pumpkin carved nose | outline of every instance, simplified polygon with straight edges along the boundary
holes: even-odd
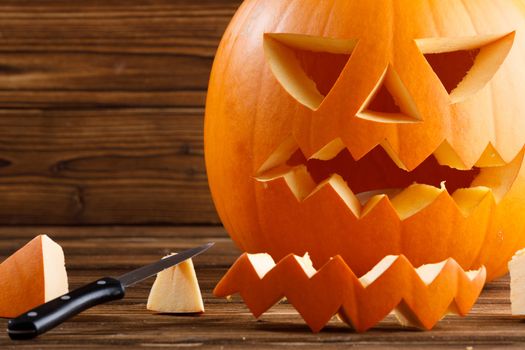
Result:
[[[357,114],[358,118],[379,122],[388,123],[407,123],[418,122],[422,120],[421,116],[411,95],[396,71],[392,66],[388,66],[380,80],[361,109]]]

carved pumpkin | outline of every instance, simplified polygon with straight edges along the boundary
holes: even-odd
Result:
[[[507,272],[507,262],[516,250],[525,246],[525,171],[523,164],[525,133],[525,5],[521,1],[469,0],[459,1],[398,0],[248,0],[243,4],[230,25],[219,48],[210,81],[205,124],[205,154],[210,186],[217,210],[229,234],[242,250],[252,253],[269,252],[276,261],[288,255],[309,252],[316,267],[322,266],[331,256],[340,255],[357,275],[363,275],[388,254],[404,254],[414,266],[438,262],[453,257],[465,270],[486,266],[489,280]]]

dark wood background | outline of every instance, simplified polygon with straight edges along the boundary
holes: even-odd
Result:
[[[203,115],[208,78],[219,39],[242,0],[1,0],[0,5],[0,225],[54,224],[59,225],[168,224],[219,224],[208,190],[203,157]]]

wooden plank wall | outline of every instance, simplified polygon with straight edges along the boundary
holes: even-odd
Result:
[[[242,0],[1,0],[0,5],[0,225],[54,224],[59,225],[96,224],[214,224],[219,222],[210,197],[204,168],[202,135],[204,106],[208,78],[216,48],[223,31]]]

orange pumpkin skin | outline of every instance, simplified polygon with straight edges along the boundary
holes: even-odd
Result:
[[[277,261],[289,254],[310,253],[315,266],[322,266],[331,256],[340,255],[357,275],[364,274],[385,256],[403,254],[416,266],[440,261],[452,257],[465,269],[476,269],[485,264],[489,281],[507,272],[507,262],[515,251],[525,246],[525,169],[522,162],[525,133],[525,103],[522,87],[525,80],[525,7],[521,1],[468,0],[464,1],[386,0],[369,1],[347,0],[248,0],[241,7],[227,30],[217,53],[210,81],[205,120],[205,157],[210,187],[217,210],[229,234],[242,250],[250,253],[269,252]],[[355,160],[364,159],[377,147],[386,144],[392,158],[411,172],[433,156],[447,163],[460,163],[466,170],[481,162],[486,151],[506,164],[505,169],[489,164],[469,185],[490,188],[488,194],[475,200],[464,199],[460,206],[453,190],[441,191],[414,213],[402,218],[390,197],[377,197],[373,204],[365,204],[357,216],[334,187],[319,180],[304,193],[292,193],[289,177],[275,177],[263,182],[257,179],[261,169],[286,141],[291,139],[307,160],[337,139]],[[311,108],[278,79],[268,59],[268,45],[276,33],[357,41],[348,61],[321,103]],[[423,54],[424,39],[487,38],[494,36],[498,39],[482,47],[485,63],[503,57],[487,81],[473,68],[475,90],[454,96],[444,85]],[[420,118],[417,122],[387,122],[357,117],[381,80],[389,70],[395,71],[417,108]],[[452,150],[453,156],[444,155],[443,144]],[[438,41],[428,40],[428,47],[436,46]]]

